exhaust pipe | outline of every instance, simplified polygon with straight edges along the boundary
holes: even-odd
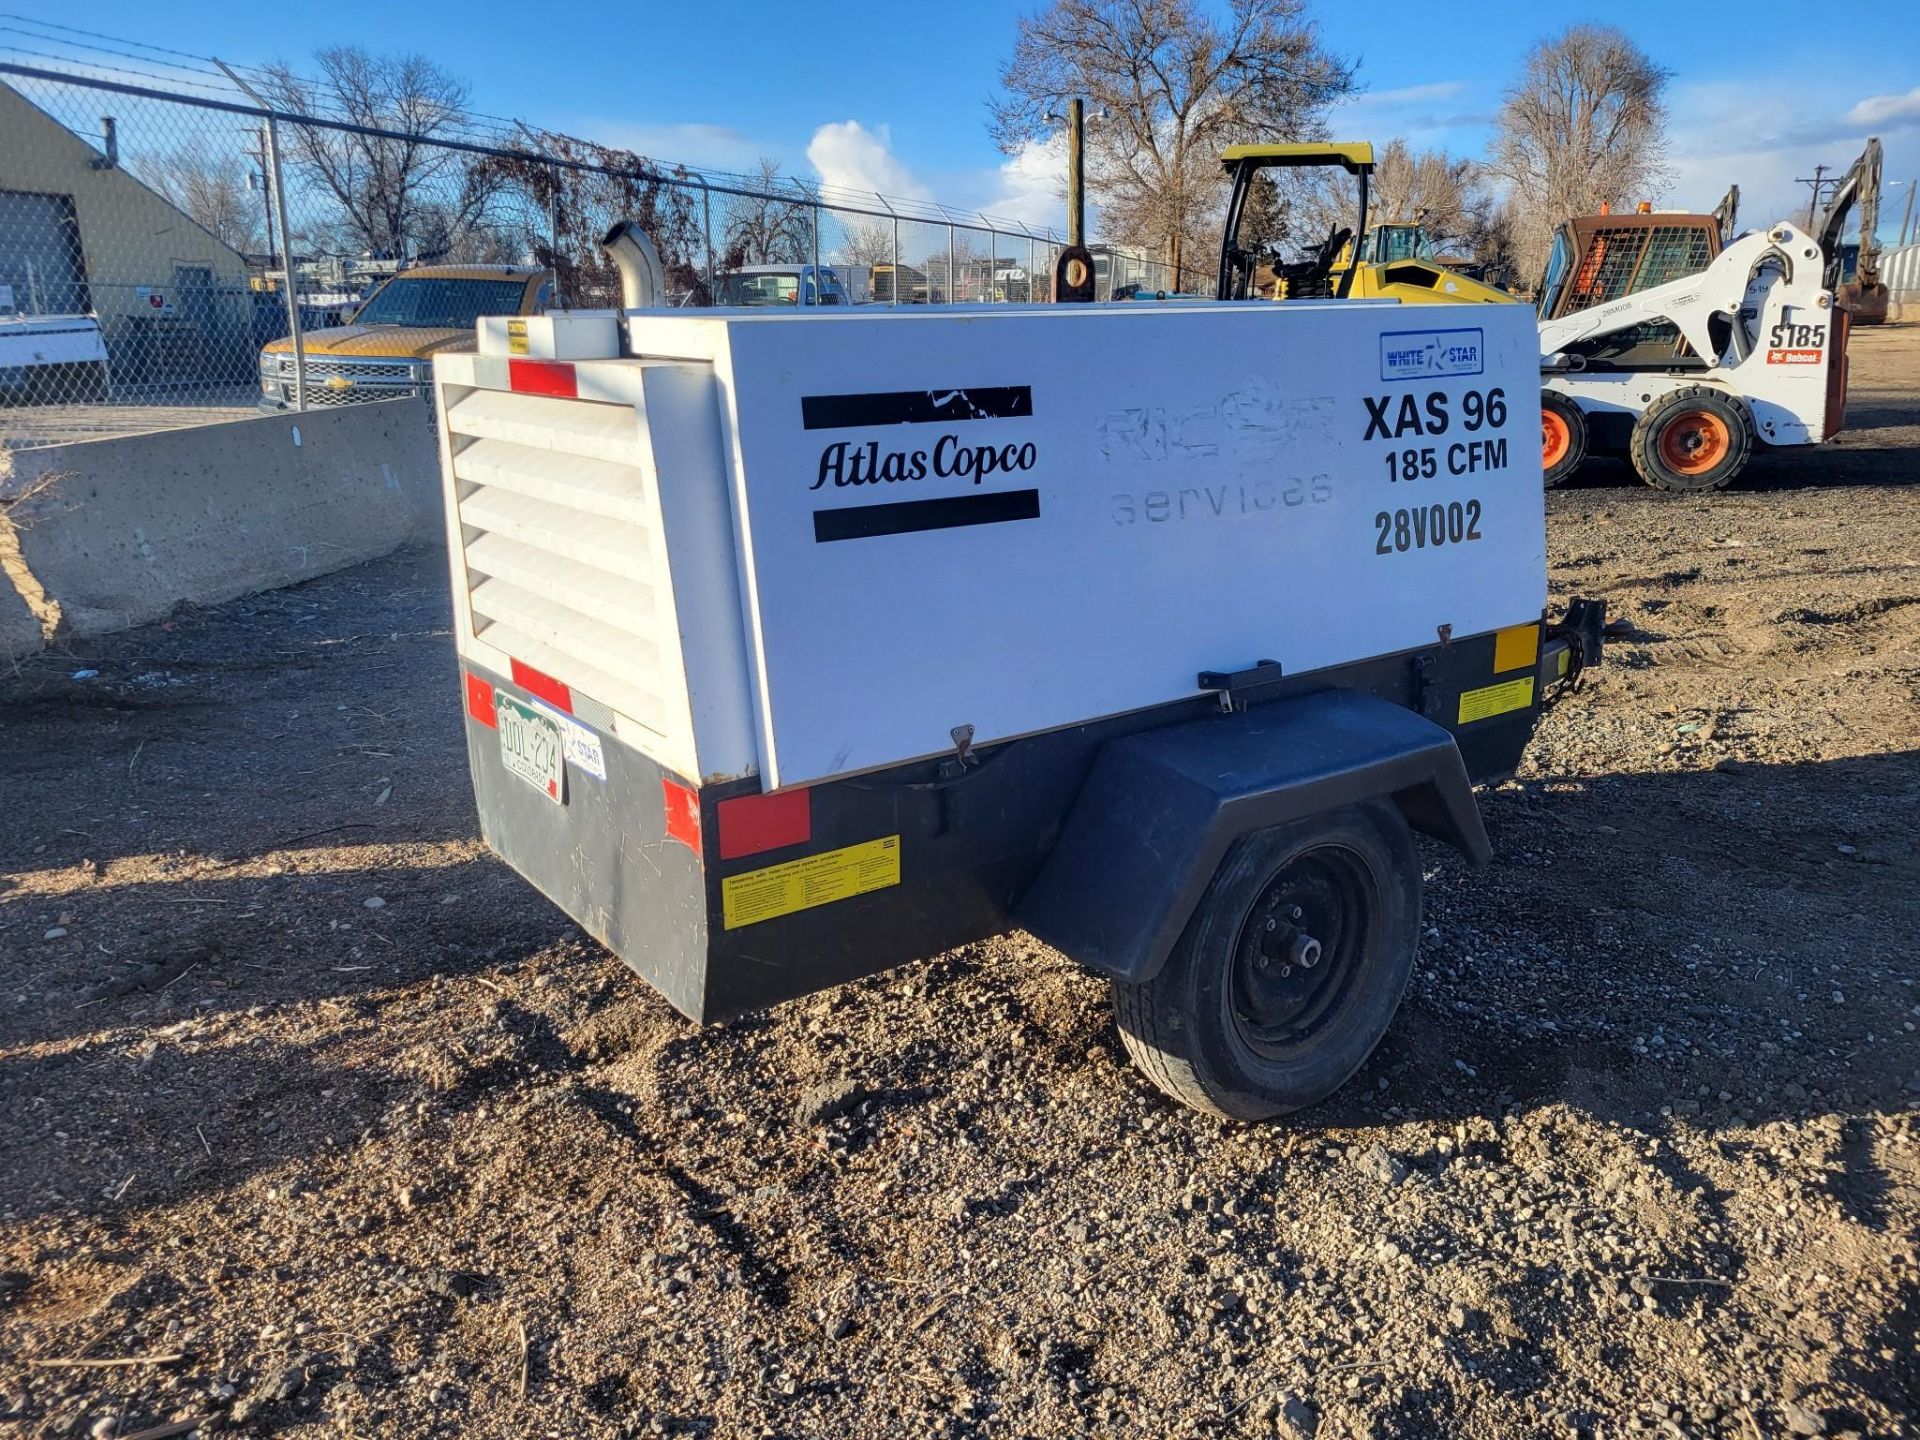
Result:
[[[601,245],[620,274],[623,309],[650,308],[664,304],[665,288],[663,268],[656,248],[641,228],[631,220],[620,220],[602,238]]]

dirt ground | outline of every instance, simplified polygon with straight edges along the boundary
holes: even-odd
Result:
[[[1606,468],[1549,497],[1554,592],[1602,595],[1633,629],[1543,724],[1523,778],[1483,797],[1499,860],[1480,878],[1430,848],[1426,939],[1414,988],[1386,1043],[1332,1103],[1269,1128],[1225,1127],[1162,1101],[1124,1063],[1103,984],[1018,935],[704,1032],[676,1015],[479,846],[468,790],[441,556],[417,552],[33,661],[0,689],[0,1435],[169,1436],[190,1427],[321,1436],[1730,1436],[1920,1434],[1920,992],[1920,327],[1858,334],[1852,430],[1831,448],[1765,457],[1732,494],[1676,501]]]

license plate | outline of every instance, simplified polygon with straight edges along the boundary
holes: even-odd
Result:
[[[496,707],[502,759],[506,768],[558,804],[565,803],[564,743],[559,727],[545,715],[504,693],[496,692]]]

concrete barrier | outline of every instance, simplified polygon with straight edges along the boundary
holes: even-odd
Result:
[[[309,579],[386,553],[406,542],[443,536],[436,441],[422,401],[353,406],[13,452],[10,473],[0,480],[0,563],[47,639],[107,633],[163,617],[181,603],[208,604]]]

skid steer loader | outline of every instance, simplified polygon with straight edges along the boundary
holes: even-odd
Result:
[[[1566,479],[1592,453],[1623,454],[1646,483],[1668,492],[1689,493],[1721,489],[1740,475],[1755,447],[1815,444],[1837,433],[1844,417],[1847,313],[1835,306],[1826,253],[1818,240],[1786,221],[1728,242],[1737,190],[1711,215],[1638,214],[1581,218],[1561,226],[1537,302],[1541,358],[1541,464],[1547,487]],[[1230,146],[1221,157],[1232,184],[1222,241],[1217,290],[1219,300],[1395,299],[1408,304],[1517,303],[1512,295],[1419,257],[1368,262],[1369,246],[1351,246],[1356,234],[1365,237],[1373,147],[1359,143]],[[1339,166],[1359,181],[1355,227],[1335,225],[1324,242],[1290,259],[1244,230],[1263,170]]]
[[[1622,451],[1645,482],[1666,492],[1695,493],[1723,488],[1739,476],[1757,445],[1779,447],[1819,443],[1839,432],[1845,414],[1847,316],[1826,284],[1824,253],[1813,236],[1785,221],[1735,239],[1698,272],[1541,322],[1543,480],[1550,487],[1572,473],[1591,450]],[[1540,314],[1557,315],[1559,288],[1572,282],[1578,272],[1550,268],[1540,299]]]

